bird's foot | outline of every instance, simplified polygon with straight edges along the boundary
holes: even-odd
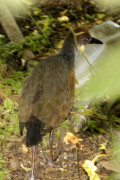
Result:
[[[51,159],[47,161],[47,166],[55,167],[56,165],[54,160],[52,159]]]
[[[50,167],[58,167],[56,168],[63,167],[73,165],[73,163],[65,164],[63,164],[59,165],[55,163],[57,159],[57,158],[54,159],[54,161],[51,157],[49,161],[44,153],[43,152],[43,156],[45,160],[46,164],[45,163],[44,167],[52,166]]]
[[[35,180],[33,172],[32,173],[31,175],[29,171],[28,178],[30,180]]]
[[[33,175],[32,174],[29,180],[35,180]]]
[[[61,148],[56,155],[54,159],[52,158],[54,157],[50,157],[49,161],[48,159],[43,151],[42,152],[44,159],[46,163],[44,166],[45,167],[49,166],[54,167],[63,167],[72,165],[72,163],[68,164],[63,164],[59,165],[55,163],[59,156],[62,151]]]
[[[49,160],[45,166],[45,167],[50,166],[55,168],[59,168],[62,167],[62,168],[73,165],[73,163],[60,164],[56,164],[55,161],[51,160]]]

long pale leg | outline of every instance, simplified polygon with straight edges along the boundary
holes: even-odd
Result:
[[[35,163],[34,165],[35,159],[35,146],[32,146],[32,174],[30,180],[34,180],[34,169]]]
[[[55,164],[53,158],[53,148],[54,134],[54,129],[52,129],[49,136],[49,140],[50,152],[50,158],[49,165],[50,165],[54,166]]]

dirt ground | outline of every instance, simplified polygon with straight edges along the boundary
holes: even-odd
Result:
[[[42,152],[42,144],[37,147],[35,161],[35,179],[38,180],[52,180],[50,179],[57,180],[57,179],[64,180],[79,180],[78,169],[78,164],[77,166],[78,161],[76,148],[75,146],[71,146],[67,147],[62,144],[63,148],[62,152],[56,162],[56,165],[60,165],[60,167],[54,167],[46,166],[46,160],[45,162]],[[31,171],[30,172],[31,164],[31,160],[32,156],[31,152],[31,148],[26,148],[24,141],[20,142],[21,138],[20,137],[16,137],[16,141],[11,142],[7,141],[6,152],[4,157],[7,164],[7,166],[10,171],[10,178],[13,180],[26,180],[30,177]],[[83,139],[82,143],[81,141],[80,143],[80,147],[81,151],[79,153],[80,176],[80,180],[87,180],[89,179],[87,174],[83,169],[81,165],[86,160],[91,160],[98,155],[101,154],[110,152],[111,144],[111,138],[109,134],[99,134],[97,138],[93,137],[93,136],[90,132],[84,131],[86,132],[82,132],[77,136]],[[113,173],[114,172],[108,169],[112,169],[108,167],[108,168],[104,167],[101,162],[107,161],[110,158],[106,157],[101,157],[96,161],[97,171],[96,171],[101,179],[102,180],[106,179],[109,175]],[[101,145],[102,144],[106,142],[107,140],[107,147],[104,153],[99,149]],[[48,145],[45,149],[44,147],[44,152],[49,158],[49,148]],[[57,149],[57,139],[55,139],[54,148],[55,152]],[[44,137],[43,143],[48,140],[48,137]],[[64,166],[62,165],[65,164]]]
[[[51,167],[47,166],[42,153],[43,148],[45,153],[49,158],[49,147],[44,145],[48,140],[48,136],[44,138],[42,145],[38,145],[37,147],[35,161],[35,170],[34,174],[35,176],[35,180],[80,180],[88,180],[89,178],[86,172],[83,170],[82,165],[85,160],[91,160],[95,157],[100,154],[111,154],[112,148],[111,135],[106,133],[107,134],[99,134],[97,138],[94,137],[92,133],[88,131],[84,131],[76,135],[83,140],[79,144],[80,147],[79,152],[79,158],[78,158],[76,146],[71,146],[67,147],[61,142],[62,151],[59,157],[56,162],[57,165],[61,165],[58,167]],[[8,170],[10,171],[9,176],[11,180],[29,180],[31,173],[31,161],[32,159],[31,148],[26,148],[23,140],[20,135],[16,136],[12,134],[11,138],[6,140],[6,148],[5,152],[4,157]],[[64,11],[65,15],[70,17],[71,23],[83,22],[87,22],[87,24],[93,24],[100,23],[104,21],[109,19],[118,22],[119,18],[118,15],[118,11],[110,14],[107,9],[107,15],[104,16],[104,18],[92,18],[92,14],[96,13],[100,13],[104,14],[98,7],[94,7],[94,4],[89,1],[85,0],[82,4],[82,10],[75,10],[71,11],[67,6],[61,8],[57,7],[58,13],[55,5],[52,9],[48,5],[47,8],[43,7],[43,15],[45,12],[49,15],[55,16],[61,14],[59,13]],[[98,159],[95,164],[97,167],[97,172],[101,180],[104,180],[110,175],[114,172],[118,172],[118,170],[111,161],[111,157],[103,156]],[[29,21],[25,20],[21,22],[21,20],[17,19],[17,23],[18,23],[24,35],[29,35],[28,29],[24,27],[30,25],[29,32],[33,31],[34,27]],[[58,42],[59,38],[58,38],[62,31],[56,25],[52,38],[54,42]],[[58,141],[55,137],[54,146],[54,151],[58,150],[57,145],[58,147]],[[99,149],[106,141],[107,143],[106,149],[104,151]],[[68,9],[65,14],[64,10],[67,9]],[[78,160],[80,167],[79,169],[78,166]],[[35,15],[35,20],[38,19]],[[10,179],[6,177],[5,180]],[[78,174],[78,168],[80,172]],[[115,180],[119,180],[119,178]],[[104,163],[107,162],[107,164]],[[80,174],[80,179],[79,177]]]

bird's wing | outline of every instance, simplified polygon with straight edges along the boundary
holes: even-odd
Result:
[[[40,62],[38,66],[36,66],[26,82],[22,92],[20,100],[19,113],[19,118],[21,122],[27,122],[31,116],[34,116],[44,123],[50,125],[48,126],[54,127],[61,121],[65,118],[66,118],[69,112],[72,105],[73,97],[73,93],[71,88],[70,79],[70,75],[69,68],[64,63],[63,59],[54,56],[50,59],[47,59]]]

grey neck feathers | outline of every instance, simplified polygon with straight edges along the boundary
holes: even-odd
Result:
[[[64,58],[66,60],[70,62],[71,62],[74,66],[77,55],[78,51],[74,40],[73,34],[70,33],[66,39],[65,40],[62,48],[60,52],[60,53]]]

